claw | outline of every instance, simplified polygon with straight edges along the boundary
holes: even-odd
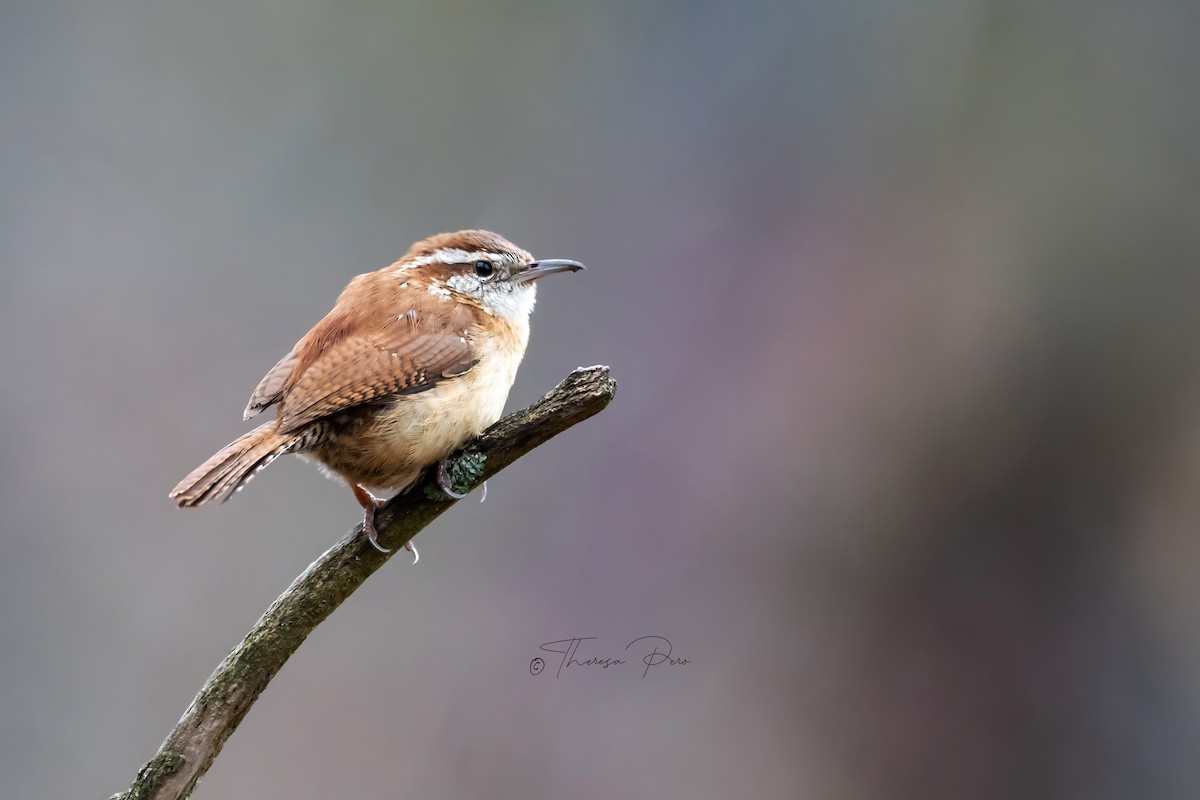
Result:
[[[482,503],[486,500],[487,496],[487,481],[482,482],[481,491],[480,503]]]
[[[466,496],[465,494],[457,492],[453,489],[453,485],[448,472],[445,459],[438,462],[436,470],[436,482],[438,486],[444,494],[453,499],[458,500]]]

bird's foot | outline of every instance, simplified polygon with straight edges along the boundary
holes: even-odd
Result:
[[[452,500],[461,500],[468,495],[461,492],[454,492],[454,482],[450,478],[450,470],[446,466],[446,460],[444,457],[438,464],[436,469],[433,474],[433,480],[437,481],[439,489],[442,489],[442,493]]]
[[[389,553],[390,549],[383,547],[378,541],[378,534],[374,522],[375,513],[378,507],[364,508],[364,513],[363,530],[370,543],[374,548],[383,553]]]
[[[378,534],[375,524],[375,515],[377,510],[385,505],[387,501],[372,494],[360,484],[351,484],[356,499],[364,510],[363,530],[369,541],[374,548],[384,553],[390,552],[390,549],[383,547],[378,541]]]
[[[382,546],[378,541],[378,534],[375,524],[375,514],[378,509],[383,507],[387,501],[382,498],[375,497],[364,487],[358,484],[352,486],[356,498],[364,510],[363,530],[371,545],[381,552],[387,553],[392,551]],[[410,539],[403,545],[404,549],[412,553],[414,557],[413,564],[419,562],[419,554]]]
[[[447,497],[457,500],[465,497],[465,493],[455,491],[447,466],[446,459],[443,459],[438,462],[436,467],[435,478],[437,485]]]
[[[434,466],[434,482],[424,484],[423,489],[427,498],[435,502],[443,502],[448,499],[459,500],[466,495],[483,474],[487,456],[472,452],[467,452],[454,457],[440,460]],[[484,495],[486,496],[486,485]]]

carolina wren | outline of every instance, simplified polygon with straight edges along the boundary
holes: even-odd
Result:
[[[334,308],[267,373],[252,394],[243,416],[247,420],[276,405],[277,417],[236,439],[183,479],[169,494],[182,508],[227,500],[277,457],[290,452],[318,463],[327,474],[347,481],[364,511],[364,532],[380,551],[373,515],[384,502],[372,493],[408,488],[430,465],[437,465],[437,483],[450,497],[461,497],[451,487],[443,459],[499,418],[526,348],[537,280],[549,274],[585,269],[579,262],[559,259],[535,261],[530,254],[497,235],[480,229],[439,234],[413,245],[402,259],[383,269],[355,277],[341,293]]]

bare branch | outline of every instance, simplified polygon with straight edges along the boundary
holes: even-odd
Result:
[[[393,550],[385,554],[374,549],[362,534],[361,524],[309,566],[266,611],[240,644],[218,665],[152,760],[141,769],[129,790],[109,800],[177,800],[188,797],[259,695],[307,636],[405,543],[453,505],[453,501],[433,502],[419,488],[392,499],[376,516],[380,542]],[[554,436],[602,410],[614,397],[616,385],[607,367],[577,368],[560,384],[527,409],[511,414],[493,425],[463,450],[485,456],[482,472],[472,484],[472,488]]]

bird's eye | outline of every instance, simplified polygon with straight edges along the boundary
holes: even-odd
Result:
[[[495,270],[494,266],[491,262],[484,260],[479,260],[474,263],[474,270],[476,275],[480,278],[485,280],[492,277]]]

